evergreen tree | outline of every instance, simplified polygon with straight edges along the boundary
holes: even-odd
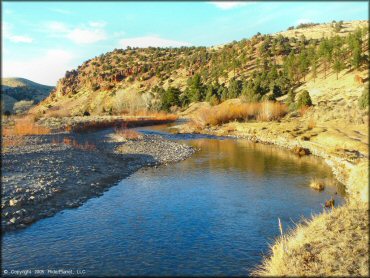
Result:
[[[336,74],[336,78],[338,81],[338,74],[344,69],[343,56],[343,52],[339,49],[335,51],[334,55],[334,59],[333,68]]]
[[[181,92],[178,88],[169,87],[162,95],[161,98],[161,108],[164,110],[169,111],[171,106],[176,106],[180,104],[179,99]]]
[[[220,96],[221,101],[224,101],[228,99],[229,97],[228,92],[228,88],[224,86],[221,86],[219,90],[218,89],[218,93]]]
[[[323,39],[319,46],[319,53],[321,58],[323,62],[324,67],[325,77],[326,78],[327,71],[330,66],[330,64],[332,60],[332,50],[333,50],[331,42],[330,43],[329,39],[325,38],[326,39]]]
[[[228,91],[228,97],[231,98],[236,98],[241,94],[242,88],[242,82],[239,80],[232,79],[229,84]]]
[[[186,93],[187,94],[190,101],[191,102],[196,102],[200,101],[204,99],[204,87],[202,82],[201,77],[199,74],[195,74],[194,77],[190,78],[189,79],[187,83],[188,87]]]
[[[361,49],[359,45],[357,44],[356,44],[353,50],[352,58],[351,63],[352,66],[356,69],[358,69],[360,67],[362,60]]]
[[[305,90],[298,95],[297,104],[297,108],[301,108],[305,106],[312,106],[312,101],[308,91],[306,90]]]
[[[308,72],[309,66],[309,61],[307,56],[307,52],[305,51],[304,51],[300,53],[298,59],[298,71],[301,79],[303,77],[305,81],[305,76]]]
[[[295,100],[295,93],[291,88],[288,93],[287,100],[286,98],[286,103],[291,111],[296,109]]]
[[[261,94],[257,92],[256,88],[252,82],[247,82],[249,83],[245,83],[242,90],[242,95],[243,95],[246,102],[257,102],[261,99],[262,95]]]
[[[273,85],[272,88],[272,95],[276,98],[282,96],[283,93],[281,87],[277,85]]]

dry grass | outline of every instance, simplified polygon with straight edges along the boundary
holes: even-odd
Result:
[[[316,123],[313,117],[310,117],[309,121],[308,122],[308,129],[312,129],[316,127]]]
[[[42,126],[40,126],[34,123],[34,119],[30,116],[26,116],[26,117],[15,119],[14,126],[5,127],[3,130],[3,136],[15,136],[36,135],[43,135],[48,134],[52,131],[50,129]]]
[[[138,140],[143,138],[143,136],[141,133],[131,129],[128,129],[127,126],[123,126],[119,128],[116,128],[115,130],[115,134],[124,139],[129,140]]]
[[[306,220],[289,233],[279,238],[271,248],[271,257],[265,259],[262,265],[253,271],[253,275],[260,276],[294,276],[298,277],[307,276],[363,276],[368,277],[369,273],[368,265],[369,261],[369,234],[368,236],[369,222],[368,208],[366,204],[357,205],[348,203],[342,207],[335,208],[320,215],[315,217],[311,220]]]
[[[310,107],[308,106],[304,106],[300,108],[299,111],[300,116],[302,117],[309,111]]]
[[[347,188],[350,193],[356,196],[361,201],[367,203],[369,202],[369,162],[368,160],[360,163],[355,166],[351,171],[349,175],[348,184]]]
[[[322,180],[316,179],[318,178],[312,178],[310,184],[310,188],[320,191],[323,191],[325,188],[325,186]]]
[[[60,118],[67,117],[71,116],[71,111],[67,110],[68,109],[63,109],[59,107],[55,107],[57,108],[47,110],[47,111],[44,116],[45,117],[49,117]]]
[[[197,115],[193,118],[200,126],[212,125],[214,126],[224,124],[233,121],[246,121],[250,120],[267,121],[277,120],[283,117],[287,113],[287,109],[286,105],[276,102],[271,102],[267,101],[262,103],[230,103],[222,104],[209,108],[204,108],[198,111]]]

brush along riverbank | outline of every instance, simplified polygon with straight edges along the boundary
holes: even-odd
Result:
[[[297,121],[283,121],[279,122],[265,122],[243,123],[234,122],[219,126],[199,128],[190,123],[185,125],[175,127],[179,133],[200,133],[249,139],[254,142],[276,145],[294,151],[297,155],[310,154],[322,157],[331,168],[336,178],[345,185],[348,196],[346,204],[341,207],[326,210],[323,214],[313,216],[311,220],[304,220],[297,227],[276,240],[275,244],[271,247],[270,254],[264,260],[263,264],[254,271],[252,275],[269,276],[313,276],[326,275],[368,276],[368,245],[369,241],[368,234],[369,229],[368,220],[368,167],[366,138],[364,139],[365,143],[350,138],[343,132],[349,132],[349,130],[338,131],[333,128],[316,126],[311,128]]]
[[[101,131],[78,133],[62,133],[27,136],[7,136],[4,140],[18,142],[17,144],[8,144],[2,151],[2,231],[7,231],[25,227],[42,218],[49,217],[66,208],[72,208],[80,206],[90,198],[100,196],[114,184],[143,167],[152,166],[183,160],[192,155],[195,149],[154,135],[142,135],[131,138],[124,137],[128,130],[124,129],[123,134],[111,129],[99,130]]]

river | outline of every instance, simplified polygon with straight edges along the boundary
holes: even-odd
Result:
[[[333,195],[338,205],[344,201],[343,190],[335,182],[328,166],[320,159],[310,156],[300,158],[289,152],[273,146],[252,143],[245,140],[226,139],[203,136],[167,135],[168,138],[194,146],[200,150],[187,160],[169,165],[142,169],[112,187],[100,197],[91,199],[79,208],[64,210],[49,218],[43,219],[25,229],[4,234],[2,245],[2,268],[10,274],[12,270],[43,270],[46,275],[48,270],[59,270],[72,271],[74,275],[102,276],[143,275],[197,275],[221,275],[228,276],[247,275],[268,253],[268,247],[279,234],[278,219],[280,217],[285,232],[304,216],[308,217],[323,210],[323,203]],[[324,192],[318,192],[308,188],[312,177],[325,179],[327,185]],[[147,132],[163,132],[164,126],[141,129]]]

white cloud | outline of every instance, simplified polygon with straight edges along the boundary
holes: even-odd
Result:
[[[7,38],[10,40],[10,41],[18,43],[18,42],[23,43],[32,43],[33,39],[31,37],[25,36],[12,35]]]
[[[94,22],[89,22],[89,25],[92,27],[98,28],[102,28],[106,26],[106,22],[102,21],[92,21]]]
[[[61,22],[55,21],[45,23],[45,27],[50,36],[55,37],[65,37],[78,44],[91,44],[100,41],[105,40],[107,37],[106,33],[103,27],[107,24],[101,21],[91,22],[88,25],[91,27],[86,27],[86,25],[81,27],[73,28]]]
[[[5,22],[4,24],[3,22],[2,29],[3,37],[8,40],[17,43],[32,43],[33,39],[31,37],[23,35],[16,35],[12,33],[12,25],[9,25],[11,24]]]
[[[60,49],[49,49],[44,55],[28,59],[16,60],[9,61],[5,59],[3,61],[3,77],[21,77],[26,78],[39,83],[49,85],[56,85],[57,80],[64,76],[66,70],[69,70],[73,68],[73,62],[75,58],[73,54],[67,51]]]
[[[209,3],[223,10],[227,10],[232,9],[234,8],[243,6],[254,3],[255,2],[249,1],[251,2],[243,1],[213,1]]]
[[[105,40],[107,36],[104,30],[98,30],[100,29],[94,30],[93,30],[77,28],[72,30],[72,31],[68,33],[67,38],[78,44],[89,44],[97,42],[103,40]]]
[[[55,21],[51,21],[53,22],[48,22],[47,24],[47,28],[50,30],[54,32],[59,32],[63,33],[68,32],[68,28],[64,23]]]
[[[138,47],[143,48],[151,46],[152,47],[173,47],[190,46],[191,44],[187,42],[178,41],[167,39],[162,38],[158,36],[142,36],[144,37],[129,38],[125,39],[121,39],[119,42],[120,47],[125,48],[128,46],[133,47]]]

